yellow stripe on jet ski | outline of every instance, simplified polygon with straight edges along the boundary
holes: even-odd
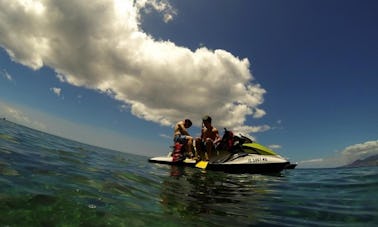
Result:
[[[253,148],[259,152],[259,154],[266,155],[277,155],[274,151],[260,144],[256,143],[245,143],[244,145],[243,143],[243,148],[246,148],[244,149],[243,150],[248,153],[252,153],[253,152],[248,152],[248,148]]]

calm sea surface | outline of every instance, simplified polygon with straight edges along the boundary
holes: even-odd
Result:
[[[303,169],[287,170],[278,175],[254,175],[250,174],[236,175],[190,168],[179,168],[148,163],[146,157],[108,150],[83,144],[36,131],[4,120],[0,120],[0,226],[378,226],[378,168]],[[139,151],[125,151],[133,154]]]

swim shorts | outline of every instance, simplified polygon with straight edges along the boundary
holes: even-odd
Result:
[[[187,136],[185,135],[175,135],[174,138],[174,142],[177,143],[177,142],[182,144],[186,142],[187,138]]]

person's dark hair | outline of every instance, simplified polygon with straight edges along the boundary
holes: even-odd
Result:
[[[211,123],[212,119],[209,115],[205,115],[202,119],[204,122],[208,122]]]
[[[185,121],[185,123],[188,127],[188,128],[192,126],[192,121],[189,119],[185,119],[184,123]]]

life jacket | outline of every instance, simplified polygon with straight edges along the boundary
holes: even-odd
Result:
[[[174,149],[172,155],[172,161],[175,162],[183,161],[185,159],[184,150],[184,145],[178,142],[176,142],[174,146]]]
[[[243,152],[242,145],[242,144],[247,142],[248,143],[253,141],[248,138],[243,136],[241,137],[234,135],[234,133],[233,132],[228,130],[225,128],[224,134],[220,143],[216,148],[219,151],[227,151],[231,153]]]
[[[230,152],[233,150],[234,144],[234,136],[233,132],[228,130],[225,128],[224,134],[220,143],[217,147],[217,150],[226,150]]]

